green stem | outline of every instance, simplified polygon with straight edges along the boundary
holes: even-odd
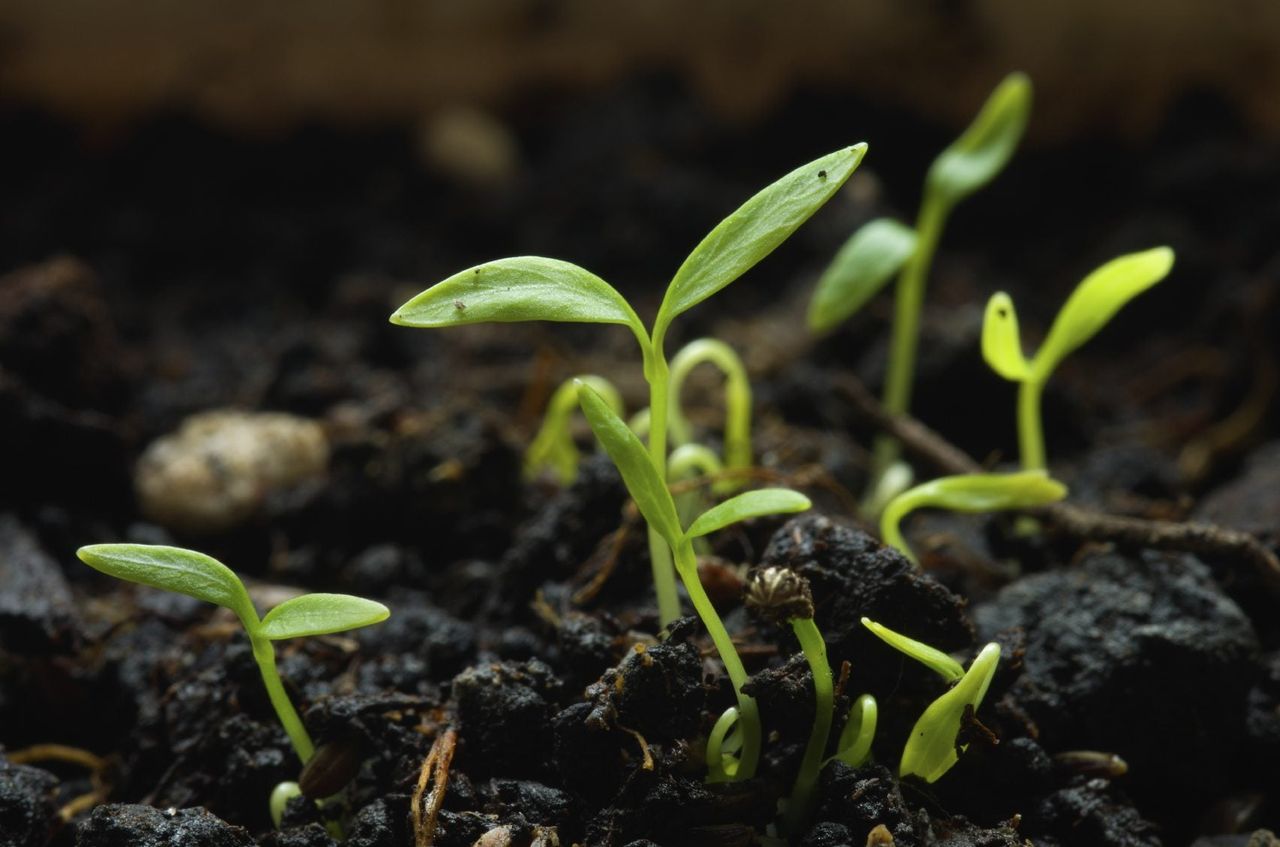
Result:
[[[919,563],[903,536],[900,525],[903,518],[919,506],[917,490],[913,488],[894,497],[885,507],[880,520],[880,530],[882,539],[885,544],[896,549],[918,567]]]
[[[917,219],[917,242],[915,250],[904,266],[897,282],[890,354],[883,396],[884,407],[892,414],[905,414],[909,412],[918,342],[920,320],[927,278],[938,242],[949,211],[948,204],[926,194]],[[900,446],[890,435],[877,436],[873,450],[872,470],[870,490],[874,491],[883,472],[899,458]]]
[[[742,359],[726,344],[718,340],[705,338],[696,340],[684,346],[672,360],[670,384],[671,397],[670,424],[672,440],[680,446],[692,441],[691,427],[683,413],[681,394],[685,380],[691,371],[700,364],[709,363],[717,367],[725,376],[725,398],[724,463],[727,468],[738,469],[750,467],[752,461],[750,435],[752,396],[749,380]]]
[[[790,835],[797,835],[810,815],[831,727],[833,708],[833,681],[824,641],[812,618],[793,618],[790,622],[807,660],[813,676],[815,699],[815,717],[800,767],[797,773],[783,821],[784,832]]]
[[[645,371],[650,387],[650,408],[648,443],[650,457],[660,479],[666,481],[669,383],[669,370],[661,348],[661,339],[655,339],[648,356]],[[661,625],[665,627],[680,617],[681,609],[670,547],[654,528],[649,527],[648,538],[652,571]]]
[[[1018,412],[1018,435],[1022,465],[1025,470],[1043,470],[1047,468],[1041,417],[1041,398],[1043,386],[1041,382],[1028,378],[1020,383],[1017,406]]]
[[[761,725],[756,701],[741,690],[747,679],[746,671],[726,628],[698,579],[696,559],[692,545],[686,538],[676,550],[677,570],[696,611],[707,630],[721,658],[734,689],[737,699],[742,738],[742,748],[735,780],[751,779],[757,769],[761,748]]]
[[[253,654],[258,666],[271,703],[292,744],[300,759],[305,764],[314,754],[314,745],[300,717],[288,696],[277,671],[274,647],[271,641],[264,637],[254,634],[251,627],[246,626],[249,632]]]

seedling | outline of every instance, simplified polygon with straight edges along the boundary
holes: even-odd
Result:
[[[526,451],[524,458],[524,474],[526,479],[534,479],[545,470],[549,470],[562,485],[568,485],[575,479],[580,461],[580,453],[570,431],[571,415],[578,410],[577,383],[588,384],[602,396],[620,416],[624,408],[620,393],[607,379],[593,375],[580,375],[561,384],[553,394],[540,429]]]
[[[393,323],[415,327],[442,327],[484,322],[546,321],[615,324],[630,328],[642,352],[645,376],[650,388],[648,449],[658,481],[665,483],[670,396],[670,372],[663,345],[673,320],[730,284],[779,246],[847,181],[865,154],[866,144],[857,144],[822,157],[799,168],[756,194],[712,230],[684,261],[670,283],[650,331],[623,297],[603,279],[571,263],[542,257],[513,257],[469,268],[429,288],[400,307],[390,318]],[[650,520],[649,547],[661,620],[666,624],[679,616],[680,606],[671,559],[672,551],[663,545],[663,537]]]
[[[907,514],[919,508],[931,507],[969,513],[981,513],[1004,510],[1033,508],[1060,500],[1066,495],[1068,489],[1063,484],[1051,478],[1042,469],[1014,473],[957,475],[939,478],[912,488],[894,497],[885,508],[880,521],[881,535],[885,543],[897,549],[918,567],[919,562],[902,535],[900,523]]]
[[[314,754],[314,744],[286,692],[277,671],[273,641],[346,631],[382,622],[390,615],[388,608],[379,603],[352,595],[315,593],[299,596],[277,605],[260,619],[243,583],[229,568],[209,556],[190,550],[166,546],[130,544],[100,544],[80,548],[76,554],[88,566],[119,579],[187,595],[231,610],[240,620],[248,636],[268,697],[300,760],[305,764]]]
[[[748,519],[768,515],[800,512],[810,508],[810,501],[798,492],[782,489],[766,489],[744,492],[711,508],[683,529],[674,500],[659,470],[659,465],[634,433],[596,392],[584,385],[579,388],[579,401],[590,426],[619,471],[630,494],[644,518],[674,553],[675,569],[684,585],[696,612],[706,628],[724,664],[736,695],[741,738],[739,757],[729,778],[748,779],[754,775],[759,760],[761,727],[756,701],[741,690],[748,676],[733,642],[699,580],[693,543],[695,539]],[[732,724],[731,718],[720,735],[721,740]],[[719,760],[718,753],[712,763],[713,776]]]
[[[1168,247],[1157,248],[1116,258],[1092,272],[1075,289],[1057,316],[1043,344],[1029,361],[1023,354],[1016,313],[1010,297],[1004,291],[993,295],[986,308],[982,339],[983,357],[995,372],[1006,379],[1019,383],[1017,407],[1017,424],[1022,465],[1029,470],[1046,468],[1046,458],[1041,419],[1041,397],[1045,383],[1063,358],[1094,336],[1127,302],[1163,279],[1172,268],[1175,253]]]
[[[960,739],[967,715],[970,720],[985,696],[999,661],[1000,647],[995,641],[984,646],[967,671],[951,656],[931,646],[900,634],[864,617],[862,623],[886,643],[941,675],[952,687],[928,706],[914,726],[904,748],[899,770],[899,777],[915,775],[931,783],[942,777],[958,760],[958,754],[969,746]]]
[[[686,378],[699,364],[710,363],[717,367],[725,376],[725,422],[722,470],[744,470],[752,465],[751,430],[752,393],[745,366],[730,346],[716,339],[704,338],[688,343],[672,358],[670,370],[671,401],[669,419],[669,429],[672,443],[678,448],[692,443],[692,429],[683,411],[681,395]],[[726,479],[712,487],[718,494],[730,493],[741,485],[738,480]]]
[[[1023,135],[1031,108],[1032,90],[1029,78],[1016,72],[1003,79],[966,131],[934,160],[925,178],[924,193],[914,229],[889,219],[875,219],[854,233],[820,279],[807,315],[810,329],[825,333],[854,314],[896,274],[898,278],[890,355],[884,390],[884,405],[891,414],[906,414],[909,410],[925,284],[936,248],[947,219],[956,204],[990,182],[1006,166]],[[883,435],[875,444],[870,490],[878,488],[880,477],[899,459],[897,442]]]

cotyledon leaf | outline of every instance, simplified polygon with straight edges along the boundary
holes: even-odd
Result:
[[[853,173],[865,154],[866,145],[861,143],[834,152],[800,167],[760,191],[720,223],[697,245],[678,270],[669,285],[655,323],[654,336],[661,337],[673,319],[731,283],[773,251],[834,195]]]
[[[990,299],[986,308],[982,330],[981,345],[984,359],[997,374],[1008,380],[1017,382],[1026,379],[1030,371],[1030,366],[1022,350],[1017,316],[1011,298],[1004,292],[999,292]]]
[[[434,285],[412,298],[393,313],[390,322],[411,327],[441,327],[486,322],[546,321],[621,324],[630,326],[640,337],[647,337],[642,323],[620,293],[599,277],[572,263],[543,257],[521,256],[492,261],[460,272]]]
[[[994,675],[1000,655],[1000,646],[994,642],[986,645],[958,683],[927,707],[913,728],[904,748],[899,770],[899,776],[916,775],[931,783],[943,776],[958,760],[957,738],[962,728],[962,720],[967,707],[977,710]]]
[[[1045,341],[1031,362],[1033,376],[1042,383],[1064,357],[1091,338],[1130,300],[1166,277],[1174,264],[1174,252],[1166,246],[1117,257],[1089,274],[1075,289],[1058,314]]]
[[[832,262],[820,277],[808,310],[808,324],[811,331],[824,332],[833,328],[854,314],[901,270],[915,250],[918,238],[914,229],[892,219],[883,218],[870,221],[854,233],[838,252]]]
[[[1006,77],[987,99],[979,113],[963,134],[936,158],[928,172],[926,180],[927,191],[944,203],[952,205],[990,182],[1009,161],[1024,133],[1029,116],[1032,98],[1032,84],[1025,74],[1013,73]]]
[[[790,489],[772,488],[749,491],[735,496],[709,509],[696,519],[685,533],[688,538],[696,538],[748,519],[767,515],[793,513],[808,510],[811,506],[811,501],[803,495]]]
[[[84,563],[97,570],[119,579],[179,593],[233,610],[249,627],[257,623],[256,612],[241,580],[225,565],[202,553],[170,546],[133,544],[98,544],[80,548],[76,554]]]
[[[598,393],[584,383],[579,383],[578,401],[591,428],[617,468],[632,498],[648,523],[674,549],[681,540],[683,535],[674,501],[666,485],[654,467],[648,452],[635,434]]]
[[[383,604],[363,598],[344,594],[313,593],[294,598],[274,607],[262,619],[261,634],[272,640],[327,634],[349,630],[374,624],[386,619],[391,612]]]

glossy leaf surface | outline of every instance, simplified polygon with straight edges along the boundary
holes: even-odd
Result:
[[[929,667],[948,681],[956,681],[963,677],[964,670],[961,664],[947,654],[931,646],[896,632],[864,616],[861,621],[871,632],[897,650]]]
[[[819,280],[808,310],[808,325],[812,332],[824,332],[832,329],[853,315],[897,274],[915,250],[917,239],[915,230],[891,219],[881,218],[869,222],[861,228],[845,243]]]
[[[986,645],[959,682],[927,708],[915,725],[904,748],[899,771],[899,776],[916,775],[931,783],[940,778],[958,761],[957,738],[962,728],[962,720],[967,707],[978,708],[996,671],[1000,654],[999,644],[991,643]]]
[[[1169,247],[1159,247],[1141,252],[1122,256],[1105,264],[1087,276],[1075,289],[1057,316],[1044,343],[1032,362],[1033,375],[1039,381],[1044,381],[1062,359],[1091,338],[1130,300],[1163,279],[1173,267],[1174,253]]]
[[[760,191],[719,224],[699,243],[677,271],[668,288],[655,323],[655,336],[661,335],[673,319],[730,284],[774,250],[836,193],[857,167],[866,151],[866,144],[858,144],[829,154],[800,167]]]
[[[601,396],[585,384],[580,384],[577,398],[591,428],[619,471],[630,494],[648,523],[673,549],[683,536],[672,496],[656,470],[644,445]]]
[[[291,599],[271,609],[263,619],[261,633],[271,640],[276,640],[333,633],[359,628],[381,622],[389,616],[389,610],[381,603],[351,595],[341,594],[314,593]]]
[[[98,544],[80,548],[76,554],[84,563],[97,570],[119,579],[179,593],[230,609],[249,624],[256,624],[257,616],[243,583],[229,568],[207,555],[182,548],[158,545],[124,544]]]
[[[760,516],[800,512],[811,508],[811,500],[799,493],[788,489],[774,488],[749,491],[735,496],[711,508],[696,519],[686,533],[687,537],[694,538],[706,535],[736,523]]]
[[[392,315],[391,322],[412,327],[440,327],[487,322],[543,321],[624,324],[643,334],[644,330],[637,316],[621,295],[601,278],[570,262],[535,256],[521,256],[492,261],[460,272],[427,289],[404,304]]]

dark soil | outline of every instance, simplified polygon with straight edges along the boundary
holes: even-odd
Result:
[[[889,305],[883,298],[828,339],[806,340],[800,320],[816,275],[854,227],[877,214],[911,217],[924,167],[949,131],[883,108],[811,90],[753,126],[719,124],[679,85],[656,77],[596,99],[534,91],[499,114],[519,144],[520,177],[483,189],[419,162],[409,132],[306,129],[275,138],[230,138],[173,115],[108,135],[17,110],[0,116],[10,155],[0,161],[0,435],[7,450],[0,495],[0,845],[329,847],[335,843],[314,803],[295,799],[277,832],[266,801],[276,783],[299,778],[299,764],[272,712],[246,642],[229,615],[194,601],[112,582],[76,562],[78,545],[115,540],[184,544],[217,556],[245,576],[261,606],[277,601],[281,585],[375,596],[393,609],[387,623],[355,633],[281,644],[280,668],[323,757],[304,781],[358,847],[414,845],[411,802],[427,753],[457,732],[434,845],[745,845],[763,842],[800,759],[814,707],[810,675],[790,632],[747,618],[738,598],[746,565],[787,564],[809,579],[833,666],[851,665],[839,712],[864,691],[881,704],[873,764],[827,766],[805,847],[866,844],[1085,847],[1268,844],[1260,829],[1280,830],[1280,620],[1276,598],[1232,561],[1025,538],[1006,520],[922,514],[907,527],[927,566],[919,572],[850,516],[873,431],[832,388],[834,375],[853,371],[874,387],[884,366]],[[1211,520],[1280,544],[1274,394],[1265,377],[1277,367],[1280,151],[1249,138],[1216,103],[1190,100],[1142,151],[1107,138],[1033,148],[954,215],[932,277],[915,412],[980,461],[1013,456],[1013,390],[986,370],[976,347],[983,302],[1000,287],[1012,292],[1029,337],[1041,336],[1071,285],[1105,258],[1164,242],[1179,252],[1176,272],[1064,365],[1045,396],[1049,456],[1077,502],[1120,515]],[[717,538],[703,574],[746,658],[767,731],[760,777],[745,783],[707,785],[703,741],[734,696],[699,622],[686,618],[659,634],[642,528],[607,460],[589,456],[571,487],[522,480],[521,453],[555,384],[583,370],[615,376],[633,410],[641,401],[638,360],[624,330],[537,324],[434,333],[390,327],[385,318],[405,297],[462,267],[504,254],[565,257],[606,277],[651,315],[669,275],[706,230],[758,188],[806,158],[865,137],[873,148],[853,184],[776,254],[706,307],[681,318],[671,343],[713,332],[743,350],[756,377],[757,452],[768,471],[810,492],[818,508],[788,523],[766,519]],[[195,411],[226,407],[286,412],[320,422],[329,444],[328,474],[261,493],[250,518],[210,533],[165,529],[146,518],[131,481],[141,452]],[[941,683],[863,629],[864,614],[969,660],[986,640],[1000,641],[1004,659],[978,717],[994,735],[973,741],[952,771],[932,785],[894,775],[904,738]],[[713,381],[692,381],[692,417],[715,437],[718,401]],[[1257,413],[1225,438],[1212,427],[1243,406]],[[1198,464],[1181,451],[1209,444]]]

